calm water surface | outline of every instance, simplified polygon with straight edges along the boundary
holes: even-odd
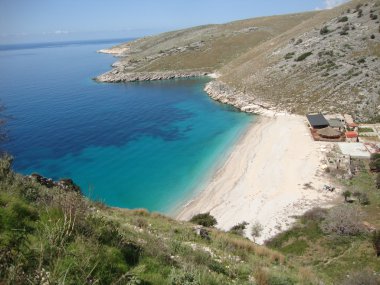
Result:
[[[203,91],[208,78],[121,84],[102,84],[94,82],[92,78],[108,70],[115,59],[108,55],[97,54],[96,50],[110,46],[119,42],[92,42],[60,44],[0,47],[0,94],[2,103],[6,105],[6,114],[12,117],[7,124],[10,140],[1,147],[15,156],[15,170],[25,174],[36,172],[55,179],[70,177],[81,186],[84,193],[93,199],[100,200],[111,206],[134,208],[147,208],[153,211],[168,212],[192,195],[197,186],[207,178],[210,172],[228,151],[254,117],[238,112],[232,108],[212,101]]]

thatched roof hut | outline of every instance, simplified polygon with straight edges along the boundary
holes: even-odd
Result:
[[[323,138],[334,139],[340,138],[342,133],[330,127],[325,127],[327,128],[323,128],[317,131],[318,135]]]

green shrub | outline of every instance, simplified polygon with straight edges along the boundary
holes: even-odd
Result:
[[[295,59],[295,61],[299,62],[304,60],[311,55],[312,55],[312,52],[307,52],[305,53],[304,53]]]
[[[370,201],[369,202],[369,198],[367,194],[362,192],[354,192],[353,195],[355,197],[358,199],[360,204],[363,205],[369,205]]]
[[[190,222],[207,227],[212,227],[216,225],[217,224],[217,220],[208,212],[209,213],[204,213],[198,214],[194,216],[190,219]]]
[[[177,269],[173,269],[169,277],[169,284],[174,285],[201,285],[199,273],[198,275],[195,271],[195,270],[190,269],[182,270]]]
[[[287,60],[293,58],[293,56],[296,54],[293,52],[289,52],[291,53],[287,53],[284,58]]]
[[[373,246],[375,250],[377,257],[380,257],[380,231],[376,231],[373,233],[372,240]]]
[[[345,202],[348,202],[348,197],[349,199],[352,195],[352,193],[348,190],[347,190],[343,192],[342,195],[344,198]]]
[[[315,207],[311,209],[304,213],[305,214],[301,217],[303,221],[320,221],[324,220],[327,214],[327,210],[319,207]]]
[[[380,284],[380,280],[379,277],[375,276],[371,271],[364,271],[360,272],[356,272],[352,274],[345,280],[340,284],[344,285],[376,285]]]
[[[348,21],[348,17],[346,16],[342,16],[344,17],[340,17],[338,20],[338,22],[347,22]]]
[[[229,231],[230,233],[235,234],[242,236],[244,235],[244,229],[245,231],[247,224],[248,226],[248,223],[244,221],[244,222],[238,224],[232,227]]]
[[[286,276],[278,276],[274,275],[276,276],[270,276],[268,280],[268,285],[292,285],[297,284],[294,280]]]
[[[376,176],[376,188],[379,189],[380,189],[380,174],[379,172]]]
[[[259,237],[261,236],[263,230],[263,226],[259,223],[257,222],[253,224],[251,228],[251,235],[254,240]]]
[[[377,160],[371,160],[369,166],[371,171],[378,172],[380,172],[380,159],[375,159]]]
[[[320,33],[322,35],[328,34],[330,31],[328,28],[328,26],[325,26],[321,28]]]

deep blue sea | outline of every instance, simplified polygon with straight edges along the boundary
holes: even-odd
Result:
[[[108,70],[115,60],[112,56],[96,53],[96,51],[121,42],[122,41],[101,41],[5,46],[0,47],[0,100],[6,107],[6,115],[11,117],[6,125],[10,139],[0,147],[15,156],[15,170],[25,174],[36,172],[55,179],[69,177],[81,186],[83,192],[92,199],[101,201],[112,206],[131,208],[141,208],[168,213],[192,196],[201,183],[206,180],[218,164],[225,158],[232,146],[254,118],[210,99],[203,90],[208,78],[174,80],[153,82],[118,84],[95,83],[92,78]]]

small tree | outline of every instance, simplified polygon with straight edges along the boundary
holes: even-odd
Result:
[[[377,189],[380,189],[380,173],[378,173],[376,177],[376,185]]]
[[[358,207],[347,205],[343,205],[341,206],[335,207],[330,210],[327,215],[326,218],[322,224],[322,230],[326,233],[341,235],[356,235],[362,233],[364,230],[362,219],[363,214]]]
[[[261,236],[263,230],[263,226],[258,222],[256,222],[252,225],[251,230],[251,236],[255,242],[256,238],[257,238]]]
[[[247,224],[248,226],[248,223],[244,221],[244,222],[238,224],[232,227],[229,231],[231,233],[243,236],[244,234],[244,229],[245,231]]]
[[[373,233],[372,240],[373,246],[375,250],[377,257],[380,257],[380,231],[376,231]]]
[[[343,192],[342,195],[344,198],[346,203],[348,200],[348,198],[350,198],[352,194],[349,190],[347,190]]]
[[[217,224],[217,220],[208,212],[209,213],[204,213],[198,214],[194,216],[190,219],[190,222],[207,227],[212,227],[216,225]]]

